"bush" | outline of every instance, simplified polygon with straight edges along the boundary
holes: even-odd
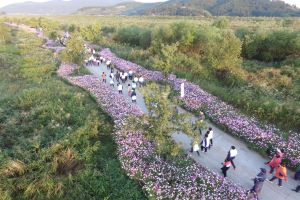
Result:
[[[149,47],[151,43],[151,31],[148,29],[143,28],[136,26],[128,26],[130,27],[125,27],[118,30],[114,38],[117,42],[129,44],[129,45],[143,48],[145,49]]]

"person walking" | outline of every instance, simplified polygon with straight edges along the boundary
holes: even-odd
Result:
[[[128,75],[130,80],[132,80],[133,76],[133,71],[131,70],[129,70]]]
[[[140,87],[142,87],[144,82],[144,78],[141,76],[139,79],[139,83]]]
[[[126,82],[126,78],[125,73],[122,73],[121,75],[121,79],[124,84]]]
[[[119,94],[122,94],[123,86],[122,84],[118,84],[118,90]]]
[[[201,143],[201,151],[203,152],[204,151],[206,153],[209,146],[209,143],[208,132],[207,132],[204,137]]]
[[[287,183],[288,179],[287,174],[286,164],[284,163],[283,163],[277,167],[276,170],[275,175],[269,180],[267,181],[272,182],[276,179],[278,179],[278,186],[281,187],[282,187],[282,180],[285,180]]]
[[[102,74],[102,82],[106,83],[106,75],[104,71]]]
[[[135,103],[137,98],[136,95],[136,93],[134,89],[133,92],[131,94],[132,102],[134,102]]]
[[[117,82],[120,83],[119,78],[120,80],[120,74],[118,70],[115,75]]]
[[[201,136],[202,136],[202,132],[201,128],[202,128],[204,124],[202,120],[199,119],[195,122],[194,127],[195,127],[194,130],[198,130],[200,135]]]
[[[208,133],[209,145],[209,150],[213,144],[213,131],[211,127],[209,127]]]
[[[223,166],[221,169],[224,177],[227,177],[227,172],[232,164],[230,161],[224,161]]]
[[[131,96],[132,89],[131,84],[128,84],[128,96]]]
[[[270,169],[269,173],[272,174],[273,174],[275,168],[276,169],[281,163],[282,159],[281,155],[277,152],[276,153],[271,160],[265,163],[267,165],[271,168]]]
[[[199,114],[199,119],[204,121],[205,120],[205,116],[203,112],[201,110]]]
[[[107,69],[110,69],[111,65],[111,61],[109,59],[106,63],[107,67]]]
[[[110,86],[114,87],[114,82],[112,78],[110,78]]]
[[[138,85],[134,82],[132,82],[132,89],[135,90],[137,86]]]
[[[264,183],[267,178],[267,172],[265,168],[260,168],[260,173],[258,174],[257,175],[254,179],[251,179],[254,181],[254,185],[250,191],[256,194],[257,197],[260,193],[263,187]]]
[[[125,77],[125,83],[127,81],[128,77],[128,73],[126,72],[124,73]]]
[[[225,162],[230,161],[234,169],[236,169],[236,167],[233,161],[237,155],[238,153],[236,148],[234,147],[236,146],[231,146],[231,148],[228,153],[225,159]]]
[[[190,152],[192,152],[190,153],[197,152],[197,155],[200,156],[199,149],[200,151],[199,145],[197,141],[194,141],[193,143],[193,147],[192,145]]]
[[[113,79],[114,79],[114,73],[112,71],[110,74],[110,78]]]

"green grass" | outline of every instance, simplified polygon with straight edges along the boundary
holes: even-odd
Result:
[[[116,145],[112,139],[113,123],[109,116],[100,109],[92,97],[80,88],[74,87],[57,77],[55,73],[58,64],[54,61],[51,51],[40,48],[42,42],[34,35],[23,32],[16,32],[12,44],[0,43],[0,51],[2,62],[6,64],[0,66],[0,184],[0,199],[97,199],[146,199],[140,186],[134,181],[129,179],[121,168],[116,152]]]
[[[86,68],[82,66],[81,66],[75,70],[74,71],[72,74],[72,76],[78,76],[87,75],[91,75],[91,72]]]

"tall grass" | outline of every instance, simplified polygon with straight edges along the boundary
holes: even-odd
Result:
[[[35,36],[24,32],[14,32],[12,44],[0,43],[0,53],[5,64],[5,68],[1,66],[0,81],[0,193],[0,199],[83,199],[145,199],[143,192],[137,183],[129,179],[121,168],[116,152],[116,146],[112,139],[113,124],[109,116],[100,109],[90,95],[78,88],[71,86],[55,75],[57,64],[52,57],[52,52],[41,48],[42,41]]]

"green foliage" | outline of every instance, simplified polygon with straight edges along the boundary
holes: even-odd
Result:
[[[73,33],[71,37],[67,42],[67,47],[62,53],[62,57],[61,55],[62,60],[67,61],[78,64],[79,65],[83,62],[85,54],[84,49],[84,43],[83,39],[79,33]]]
[[[80,33],[85,41],[86,40],[87,40],[97,44],[98,43],[102,41],[101,30],[101,26],[98,24],[94,24],[96,25],[89,25],[85,27],[83,27],[80,29]]]
[[[56,31],[52,31],[51,33],[50,31],[49,37],[50,39],[55,40],[57,39],[58,35]]]
[[[190,122],[190,116],[187,114],[179,114],[176,109],[176,106],[172,105],[168,98],[170,94],[170,89],[169,87],[156,84],[151,84],[143,88],[143,93],[146,105],[150,115],[143,120],[149,122],[144,125],[143,129],[145,130],[149,139],[155,142],[158,154],[159,154],[165,157],[172,156],[178,156],[180,152],[180,145],[174,143],[172,139],[171,135],[177,132],[182,131],[188,135],[194,138],[199,137],[199,133],[195,132]],[[137,127],[141,127],[140,125]]]
[[[68,28],[68,32],[72,33],[76,31],[76,25],[75,24],[71,24]]]
[[[78,88],[71,86],[52,74],[57,65],[53,60],[52,53],[40,47],[41,42],[34,35],[23,32],[13,39],[17,45],[0,43],[0,51],[8,62],[5,68],[1,68],[0,81],[0,147],[1,151],[0,158],[0,188],[1,198],[6,200],[13,199],[100,199],[146,199],[139,185],[128,178],[121,168],[116,152],[116,146],[112,139],[113,125],[110,118],[102,110],[97,108],[97,104],[89,95]],[[34,68],[36,71],[34,75],[29,75],[28,68]],[[49,70],[39,71],[43,66],[47,66]]]
[[[220,17],[218,18],[214,21],[213,26],[214,26],[220,29],[225,29],[229,28],[230,24],[229,20],[227,20],[229,19],[224,17]]]
[[[260,62],[255,56],[257,51],[262,51],[256,47],[261,47],[266,52],[264,45],[269,49],[270,45],[264,42],[274,32],[282,32],[294,33],[299,32],[300,19],[296,18],[252,18],[230,17],[230,26],[225,30],[211,26],[217,18],[191,17],[153,17],[147,16],[133,17],[73,16],[57,17],[42,17],[43,26],[47,25],[50,30],[60,31],[56,24],[63,24],[67,27],[74,23],[78,29],[88,26],[101,23],[101,27],[113,27],[106,33],[101,30],[103,39],[101,45],[112,49],[117,55],[140,64],[151,69],[155,69],[154,60],[162,58],[161,52],[162,46],[172,45],[179,43],[173,59],[171,60],[172,66],[171,72],[175,73],[178,77],[184,78],[200,85],[201,87],[233,105],[249,115],[253,115],[286,129],[299,129],[299,105],[300,95],[299,69],[300,63],[299,54],[288,55],[283,61],[267,62]],[[226,51],[215,49],[219,46],[210,41],[220,42],[226,31],[235,31],[237,37],[241,40],[242,52],[239,56],[243,58],[242,64],[229,68],[222,69],[214,68],[208,63],[214,63],[224,56],[230,58]],[[151,31],[151,44],[149,48],[143,50],[141,46],[129,45],[114,39],[117,31],[133,25]],[[269,58],[274,57],[274,52],[285,51],[282,55],[289,51],[285,46],[283,50],[272,39],[273,49],[264,54]],[[239,5],[232,8],[243,14],[244,12],[253,13],[251,9],[247,11],[248,6],[243,6],[243,10]],[[24,18],[14,17],[13,21],[27,24],[28,19],[35,20],[29,17]],[[269,6],[256,8],[260,10],[270,11]],[[14,58],[8,59],[5,55],[5,62],[13,63]],[[14,90],[18,91],[18,87],[11,86]],[[6,92],[0,96],[2,98],[6,96]],[[238,64],[242,59],[236,58]],[[17,74],[11,75],[18,79]],[[194,3],[202,4],[198,0]],[[211,54],[215,57],[207,57]],[[225,42],[221,45],[226,47]],[[229,48],[231,53],[235,52]],[[5,86],[0,84],[0,88]],[[209,53],[206,48],[210,49]]]
[[[293,32],[287,31],[277,31],[269,33],[250,33],[246,34],[246,33],[242,36],[243,42],[243,56],[248,59],[256,59],[262,61],[270,62],[275,61],[282,61],[292,56],[298,56],[300,51],[300,32],[298,31]]]
[[[11,43],[12,41],[12,37],[6,26],[7,25],[1,24],[0,25],[0,40],[1,44],[3,42],[7,43]]]
[[[282,1],[258,0],[255,1],[251,0],[193,0],[174,0],[161,3],[155,6],[147,9],[145,9],[138,13],[144,14],[162,16],[160,15],[175,16],[212,16],[210,15],[219,16],[225,16],[223,15],[232,16],[275,16],[279,17],[292,16],[299,16],[300,14],[299,9],[286,3]]]
[[[121,43],[125,43],[130,45],[133,46],[139,46],[145,49],[149,47],[151,43],[151,31],[148,29],[143,28],[136,26],[132,25],[134,26],[125,27],[118,30],[114,38],[117,41]]]
[[[161,55],[160,57],[156,56],[155,58],[154,56],[154,67],[155,65],[157,69],[161,70],[164,74],[166,76],[172,71],[175,54],[177,50],[178,46],[178,43],[177,43],[170,45],[166,45],[162,44],[161,47],[162,47],[160,55]]]
[[[218,72],[220,71],[224,72],[225,70],[225,73],[230,72],[235,68],[239,67],[241,62],[240,56],[241,50],[241,46],[240,39],[236,38],[234,34],[228,31],[218,33],[214,36],[213,34],[209,39],[208,37],[208,44],[205,45],[206,49],[204,54],[208,63],[214,70]],[[223,78],[226,76],[222,77]]]

